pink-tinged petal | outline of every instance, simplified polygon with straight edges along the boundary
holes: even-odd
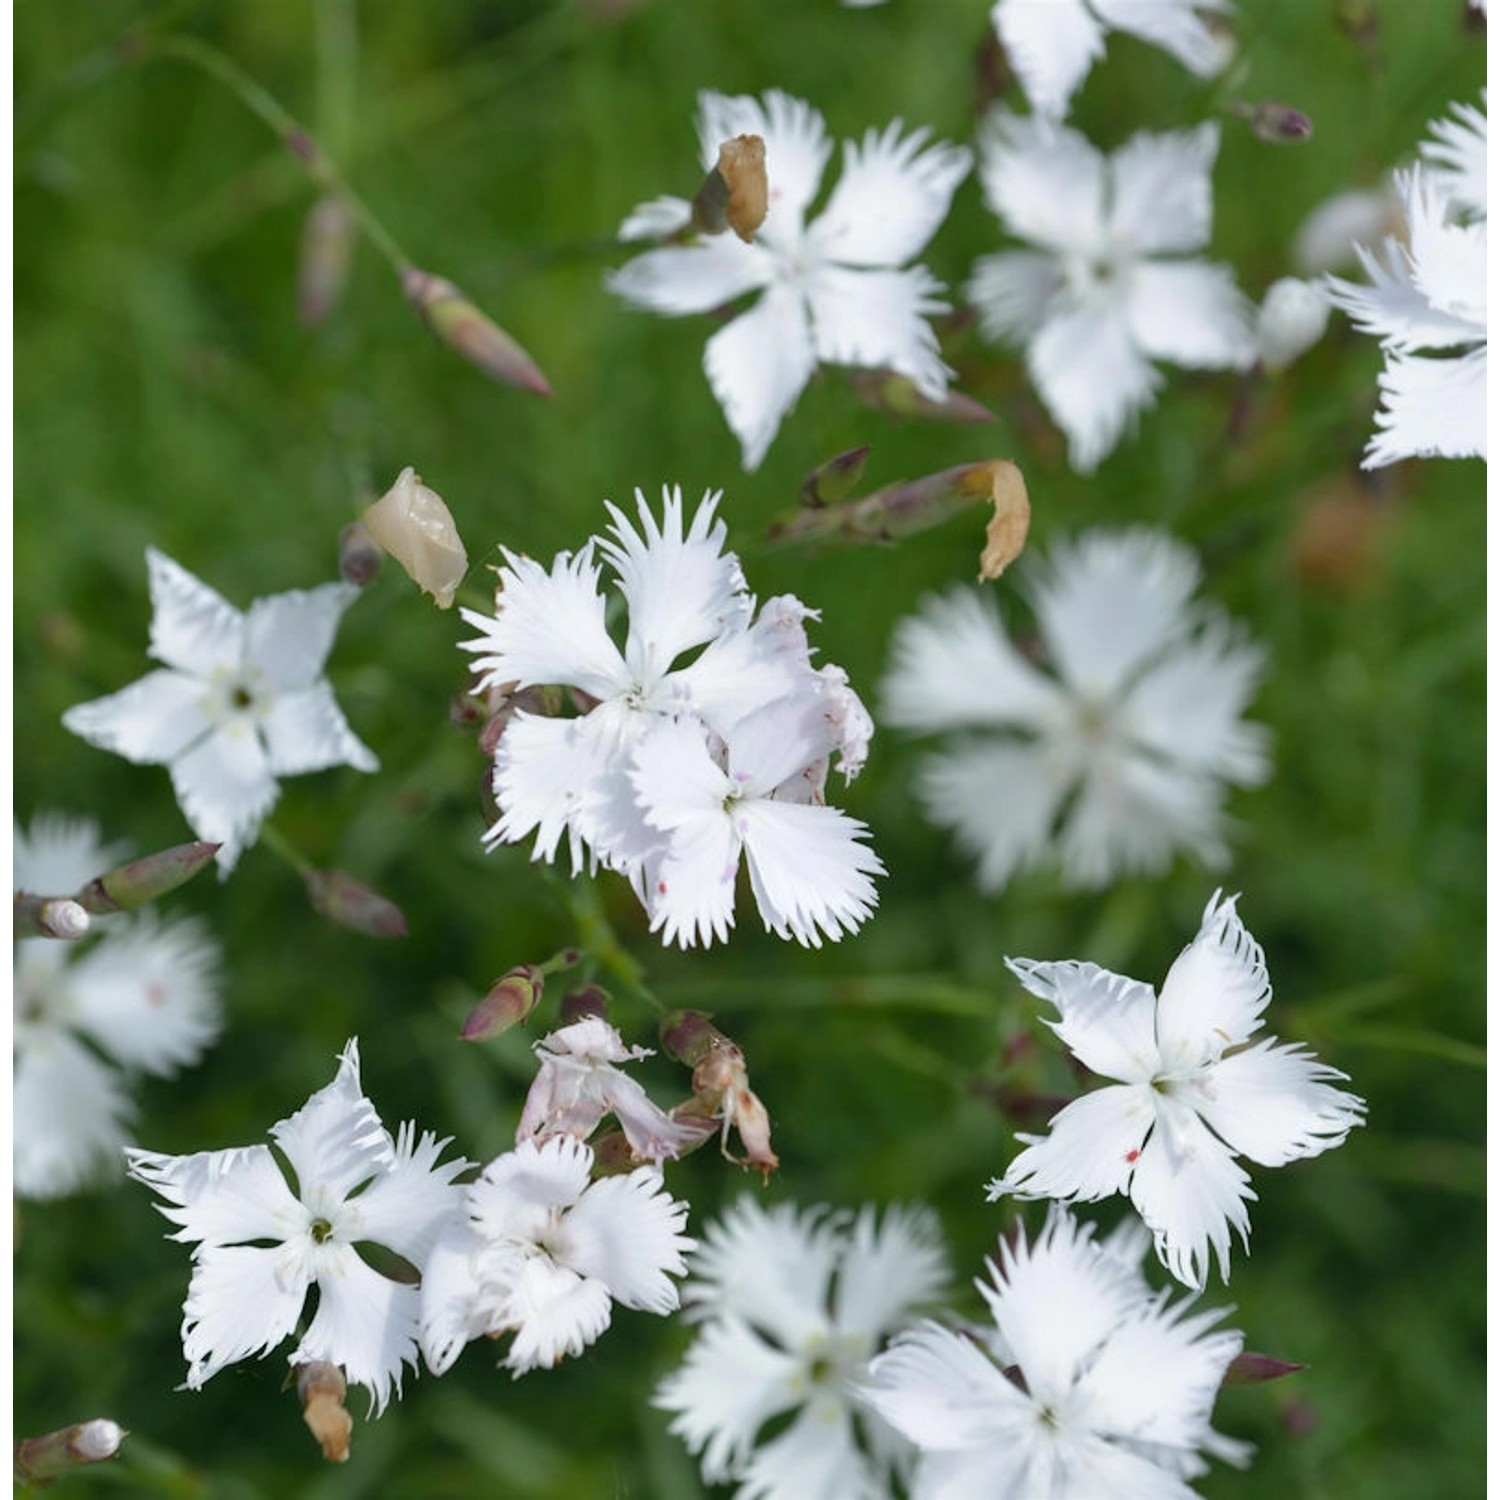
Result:
[[[1043,118],[1013,116],[997,110],[988,117],[980,133],[980,177],[987,203],[1013,235],[1050,249],[1095,256],[1105,245],[1106,176],[1104,159],[1082,135]]]
[[[947,1286],[949,1273],[940,1226],[931,1211],[892,1207],[877,1221],[874,1209],[866,1205],[854,1220],[840,1269],[834,1303],[834,1323],[840,1331],[867,1339],[873,1350],[883,1337],[909,1322],[913,1309],[933,1302]]]
[[[1356,1095],[1332,1087],[1329,1080],[1347,1080],[1347,1075],[1323,1063],[1302,1047],[1267,1039],[1248,1049],[1221,1059],[1202,1074],[1190,1100],[1207,1123],[1235,1152],[1269,1168],[1320,1154],[1343,1143],[1350,1129],[1362,1123],[1365,1105]]]
[[[1433,359],[1412,355],[1391,354],[1379,380],[1382,401],[1375,414],[1377,431],[1368,444],[1362,467],[1380,467],[1407,457],[1487,458],[1487,347],[1480,347],[1458,358]]]
[[[335,1080],[316,1092],[292,1116],[274,1125],[269,1132],[295,1171],[300,1199],[316,1212],[326,1213],[343,1202],[357,1186],[393,1169],[396,1160],[393,1142],[360,1084],[358,1042],[351,1039],[341,1055]]]
[[[1165,50],[1199,77],[1210,77],[1221,71],[1233,52],[1196,12],[1213,10],[1227,12],[1232,6],[1224,0],[1142,0],[1091,0],[1098,14],[1110,27],[1132,34]]]
[[[605,1072],[599,1081],[599,1088],[609,1110],[618,1119],[635,1159],[659,1164],[663,1159],[676,1157],[702,1141],[703,1133],[700,1127],[680,1125],[649,1098],[641,1084],[628,1075],[612,1069]]]
[[[1113,189],[1109,219],[1112,239],[1123,250],[1149,255],[1193,252],[1207,243],[1211,232],[1213,207],[1211,173],[1219,144],[1219,126],[1209,122],[1192,130],[1164,133],[1140,132],[1109,158]]]
[[[1033,337],[1046,321],[1052,299],[1064,284],[1057,257],[1043,252],[1009,251],[983,256],[977,261],[964,293],[977,308],[982,332],[987,338],[1002,343],[1021,344]]]
[[[620,509],[606,501],[613,537],[600,540],[599,547],[618,573],[620,591],[627,602],[629,626],[624,658],[632,678],[649,691],[684,652],[748,622],[752,604],[737,556],[725,550],[727,527],[715,514],[721,492],[707,492],[684,533],[681,488],[663,488],[663,519],[658,523],[639,489],[636,493],[639,532]]]
[[[1157,1038],[1166,1071],[1183,1073],[1222,1055],[1227,1050],[1244,1042],[1261,1026],[1263,1013],[1272,995],[1263,951],[1244,927],[1236,910],[1237,896],[1221,901],[1217,891],[1206,906],[1199,933],[1174,962],[1162,987],[1157,1013]]]
[[[742,242],[731,232],[686,246],[670,246],[647,251],[605,277],[606,287],[631,305],[669,316],[705,313],[735,301],[747,293],[770,284],[774,274],[774,261],[763,247]]]
[[[782,244],[798,235],[808,208],[819,187],[831,149],[821,114],[807,103],[772,88],[758,100],[750,96],[729,97],[709,91],[700,92],[697,126],[705,171],[716,163],[720,144],[743,133],[761,135],[765,145],[769,203],[767,217],[759,233],[769,243]]]
[[[734,784],[709,753],[702,724],[686,717],[675,721],[663,721],[637,743],[631,779],[647,820],[652,826],[670,832],[683,828],[699,829],[705,822],[723,819],[725,800],[737,790]]]
[[[299,775],[344,764],[369,773],[379,769],[378,757],[354,735],[327,681],[318,681],[305,688],[282,692],[274,699],[260,724],[266,739],[271,773],[277,776]]]
[[[831,265],[818,268],[806,285],[817,357],[822,363],[872,368],[888,368],[908,377],[928,398],[941,399],[954,372],[941,359],[937,337],[927,318],[950,310],[941,285],[921,265],[905,270],[853,270]]]
[[[627,1175],[603,1178],[591,1186],[567,1218],[568,1263],[577,1271],[604,1284],[614,1299],[624,1306],[665,1316],[679,1306],[678,1288],[670,1277],[686,1274],[684,1255],[695,1243],[683,1233],[687,1220],[687,1204],[670,1197],[657,1170],[643,1167]]]
[[[63,726],[92,745],[139,764],[166,764],[212,730],[202,708],[206,690],[203,682],[174,670],[155,670],[119,692],[69,708],[62,717]]]
[[[940,142],[923,149],[930,133],[924,126],[902,138],[903,123],[896,119],[882,133],[870,128],[860,143],[844,143],[842,173],[823,213],[809,230],[809,239],[824,258],[851,267],[899,267],[920,253],[946,216],[954,192],[973,162],[967,149]]]
[[[1154,1096],[1149,1084],[1110,1085],[1086,1094],[1064,1107],[1051,1121],[1047,1137],[1019,1136],[1028,1145],[1009,1165],[1004,1175],[986,1185],[991,1200],[1007,1194],[1026,1199],[1051,1198],[1069,1202],[1093,1202],[1126,1190],[1156,1116]]]
[[[742,463],[748,472],[758,467],[776,434],[784,416],[790,411],[817,365],[803,296],[787,284],[771,285],[758,303],[715,333],[706,346],[704,360],[706,374],[732,431],[742,444]]]
[[[481,632],[478,638],[459,643],[460,649],[476,653],[474,667],[481,688],[556,684],[577,687],[597,698],[608,699],[631,685],[624,660],[605,628],[605,600],[599,589],[600,569],[594,561],[592,542],[577,553],[560,552],[549,571],[528,557],[505,552],[506,561],[499,574],[494,617],[462,608],[462,618]]]
[[[621,224],[616,236],[623,241],[660,240],[688,226],[691,218],[691,206],[687,200],[668,195],[662,195],[655,199],[637,206]]]
[[[1048,411],[1069,438],[1069,462],[1080,473],[1090,473],[1115,446],[1140,412],[1151,406],[1162,379],[1135,344],[1123,313],[1103,305],[1084,305],[1052,315],[1027,348],[1027,366],[1033,382]]]
[[[734,818],[745,846],[752,888],[765,928],[784,938],[789,936],[805,947],[820,947],[824,936],[833,942],[856,930],[873,912],[878,899],[872,877],[885,874],[883,863],[863,841],[870,833],[866,825],[837,808],[760,800],[738,804]]]
[[[1144,354],[1190,368],[1246,368],[1253,362],[1258,348],[1253,329],[1254,309],[1236,287],[1232,272],[1222,266],[1196,262],[1144,263],[1133,268],[1126,307],[1132,336]]]
[[[291,1334],[300,1316],[313,1275],[303,1255],[287,1247],[207,1246],[196,1259],[185,1302],[182,1329],[183,1350],[189,1365],[186,1384],[195,1391],[224,1366],[252,1355],[263,1356]]]
[[[518,1377],[528,1370],[556,1366],[565,1356],[577,1356],[608,1329],[611,1319],[611,1297],[604,1282],[583,1276],[544,1257],[530,1257],[523,1263],[510,1289],[501,1315],[505,1326],[515,1329],[515,1337],[504,1364]]]
[[[1227,1282],[1231,1232],[1238,1233],[1243,1248],[1248,1251],[1249,1218],[1246,1204],[1257,1199],[1244,1172],[1229,1149],[1210,1132],[1194,1109],[1169,1096],[1157,1096],[1157,1124],[1138,1157],[1130,1185],[1130,1198],[1152,1234],[1159,1259],[1181,1283],[1201,1289],[1209,1268],[1211,1251],[1217,1260],[1221,1278]]]
[[[120,1173],[132,1104],[121,1077],[66,1031],[49,1031],[29,1041],[18,1035],[15,1051],[13,1081],[13,1187],[18,1196],[35,1200],[63,1197],[87,1185]]]
[[[465,1219],[456,1218],[443,1225],[422,1266],[419,1342],[427,1365],[434,1375],[442,1375],[450,1368],[468,1342],[489,1331],[488,1301],[477,1267],[482,1244]]]
[[[413,1124],[407,1121],[398,1130],[393,1164],[347,1205],[344,1233],[355,1243],[371,1242],[395,1251],[416,1266],[421,1267],[444,1224],[461,1209],[462,1189],[454,1184],[454,1178],[474,1165],[459,1156],[441,1164],[438,1157],[451,1142],[424,1131],[419,1137]]]
[[[1060,1019],[1047,1023],[1082,1064],[1098,1075],[1131,1084],[1148,1083],[1161,1069],[1155,1034],[1156,995],[1149,986],[1089,963],[1036,961],[1025,959],[1007,959],[1007,965],[1030,993],[1054,1006]]]
[[[153,616],[150,628],[150,653],[169,666],[196,677],[207,677],[221,669],[236,670],[242,665],[245,617],[212,589],[167,556],[149,547],[146,552]]]
[[[997,0],[991,10],[991,22],[1031,106],[1039,114],[1060,119],[1067,114],[1069,101],[1096,61],[1104,55],[1104,29],[1081,0]]]
[[[748,798],[768,797],[775,789],[812,765],[827,759],[837,744],[833,725],[810,681],[803,685],[803,692],[773,701],[752,711],[736,723],[727,738],[727,776],[737,795]]]
[[[222,879],[232,870],[242,850],[254,842],[262,822],[279,797],[279,787],[257,735],[240,726],[236,730],[214,732],[171,762],[170,773],[177,801],[187,821],[201,839],[222,845],[216,859]]]
[[[214,1247],[257,1240],[286,1241],[302,1234],[311,1216],[292,1193],[268,1146],[255,1146],[175,1157],[132,1148],[125,1150],[130,1176],[151,1188],[165,1201],[156,1205],[165,1218],[181,1227],[171,1238],[186,1243]]]
[[[343,614],[360,594],[353,584],[335,582],[309,590],[292,591],[257,600],[251,605],[245,629],[245,664],[259,668],[278,692],[311,687],[321,676]]]
[[[420,1293],[416,1287],[391,1281],[365,1264],[349,1244],[332,1244],[319,1251],[317,1264],[318,1306],[312,1322],[290,1359],[292,1364],[324,1361],[340,1366],[351,1383],[364,1386],[371,1396],[371,1416],[380,1416],[393,1390],[399,1398],[403,1363],[417,1364]]]

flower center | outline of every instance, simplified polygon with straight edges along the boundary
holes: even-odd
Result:
[[[257,668],[246,667],[236,670],[219,668],[211,678],[201,706],[205,717],[218,729],[232,732],[252,730],[269,711],[272,704],[272,693],[263,673]]]
[[[334,1230],[333,1226],[327,1218],[318,1217],[314,1219],[310,1227],[309,1232],[314,1242],[320,1245],[325,1243],[333,1236]]]

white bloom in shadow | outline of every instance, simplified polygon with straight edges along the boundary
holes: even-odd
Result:
[[[930,399],[941,400],[953,372],[943,363],[928,317],[948,310],[942,287],[923,266],[909,266],[935,233],[972,161],[967,149],[943,143],[927,146],[926,128],[903,135],[900,121],[844,145],[843,174],[819,217],[806,221],[832,148],[820,113],[802,101],[772,89],[760,99],[700,93],[698,129],[705,170],[714,167],[721,142],[743,134],[759,135],[765,144],[770,209],[752,244],[728,234],[650,250],[606,278],[610,288],[630,304],[668,315],[709,312],[755,291],[764,295],[710,338],[704,357],[708,379],[742,448],[745,469],[757,469],[785,416],[820,363],[891,369],[907,377]],[[620,228],[621,239],[636,239],[673,232],[688,225],[689,204],[665,197],[636,209]]]
[[[1347,1076],[1320,1062],[1304,1047],[1267,1037],[1252,1043],[1272,994],[1263,953],[1240,921],[1233,898],[1221,901],[1217,891],[1205,909],[1200,931],[1174,963],[1158,995],[1150,986],[1086,963],[1008,960],[1008,965],[1030,992],[1054,1006],[1060,1019],[1047,1023],[1085,1068],[1116,1082],[1083,1095],[1054,1116],[1048,1136],[1020,1136],[1026,1147],[988,1187],[989,1195],[1091,1202],[1126,1193],[1153,1235],[1157,1254],[1175,1277],[1191,1287],[1202,1287],[1212,1253],[1227,1282],[1232,1230],[1248,1250],[1248,1202],[1256,1200],[1239,1157],[1272,1168],[1340,1146],[1365,1113],[1363,1100],[1330,1084]]]
[[[347,765],[366,771],[378,770],[377,757],[352,733],[323,674],[340,618],[360,592],[351,584],[335,583],[258,599],[245,614],[162,553],[146,550],[153,612],[149,652],[165,665],[116,694],[73,707],[63,715],[63,725],[90,743],[139,764],[167,764],[179,805],[198,838],[223,845],[216,859],[223,877],[232,870],[242,850],[252,844],[279,794],[278,778]]]
[[[1268,773],[1264,729],[1241,720],[1260,671],[1261,655],[1219,612],[1192,601],[1200,572],[1193,553],[1164,533],[1096,530],[1053,550],[1045,568],[1032,567],[1028,589],[1053,677],[1037,668],[1013,646],[986,595],[967,587],[930,600],[895,630],[892,664],[882,688],[883,722],[921,732],[957,731],[948,748],[922,762],[918,791],[932,821],[951,830],[978,863],[977,880],[985,890],[999,890],[1021,869],[1056,860],[1068,885],[1096,888],[1125,873],[1161,871],[1184,848],[1208,863],[1225,858],[1223,803],[1226,784],[1253,785]]]
[[[1039,248],[988,255],[977,262],[967,289],[987,338],[1025,346],[1028,371],[1045,406],[1069,438],[1069,460],[1078,471],[1090,472],[1114,447],[1163,382],[1153,360],[1199,369],[1248,367],[1257,355],[1250,309],[1228,268],[1188,257],[1208,244],[1212,220],[1211,171],[1220,139],[1216,124],[1169,134],[1140,133],[1106,158],[1079,133],[1039,118],[1019,118],[997,110],[987,120],[980,139],[980,175],[987,203],[1011,233]]]
[[[674,1414],[671,1428],[700,1459],[704,1478],[711,1484],[736,1483],[735,1500],[878,1500],[890,1493],[889,1482],[905,1456],[897,1436],[856,1406],[852,1383],[887,1339],[944,1290],[948,1272],[935,1219],[925,1211],[889,1209],[881,1220],[867,1207],[854,1218],[782,1203],[768,1210],[744,1197],[708,1233],[683,1294],[687,1315],[703,1325],[682,1366],[659,1385],[653,1403]],[[772,1436],[761,1433],[780,1418],[786,1421]]]

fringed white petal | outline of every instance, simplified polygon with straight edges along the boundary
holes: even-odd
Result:
[[[950,310],[941,285],[921,265],[904,270],[854,270],[825,265],[810,277],[807,289],[817,356],[823,363],[871,368],[888,368],[908,377],[924,395],[940,400],[954,372],[942,360],[936,335],[927,319]]]
[[[18,822],[13,823],[13,882],[16,890],[47,895],[69,894],[130,857],[123,843],[103,843],[99,826],[93,820],[51,811],[39,811],[33,816],[29,829],[24,830]]]
[[[156,1205],[165,1218],[180,1227],[171,1239],[212,1247],[259,1240],[283,1241],[306,1227],[309,1214],[291,1191],[268,1146],[253,1146],[174,1157],[127,1147],[128,1175],[148,1186],[165,1201]]]
[[[254,843],[263,820],[278,799],[280,789],[258,737],[242,727],[235,732],[214,732],[171,762],[170,771],[173,788],[183,815],[200,839],[222,845],[216,858],[222,879],[232,870],[244,848]]]
[[[637,206],[622,223],[616,235],[621,241],[660,240],[687,227],[691,219],[691,204],[686,200],[668,195],[662,195],[655,199]]]
[[[69,708],[62,716],[63,726],[89,743],[138,764],[167,764],[209,733],[212,727],[203,710],[206,688],[204,682],[171,669],[156,670],[116,693]]]
[[[1148,356],[1191,368],[1247,368],[1257,354],[1253,308],[1236,286],[1232,272],[1226,267],[1197,262],[1139,264],[1131,274],[1126,307],[1131,333],[1138,347]]]
[[[1429,123],[1429,137],[1419,148],[1422,160],[1429,165],[1431,179],[1440,194],[1461,212],[1487,218],[1487,95],[1482,92],[1483,108],[1457,102],[1451,106],[1451,116]]]
[[[883,1337],[910,1321],[914,1310],[937,1299],[949,1281],[949,1272],[940,1226],[931,1211],[889,1207],[879,1219],[869,1206],[860,1211],[850,1228],[847,1248],[839,1269],[834,1302],[834,1323],[842,1332],[863,1335],[874,1349]]]
[[[1090,0],[1099,15],[1110,27],[1136,36],[1166,51],[1199,77],[1211,77],[1220,71],[1232,56],[1232,50],[1200,17],[1199,12],[1232,11],[1232,0],[1158,0]]]
[[[245,617],[212,589],[167,556],[149,547],[146,553],[153,616],[150,627],[150,654],[169,666],[195,677],[210,677],[216,670],[240,668],[243,659]]]
[[[1235,897],[1221,900],[1217,891],[1204,911],[1199,933],[1175,960],[1161,988],[1157,1018],[1157,1036],[1165,1069],[1176,1072],[1195,1067],[1221,1056],[1228,1049],[1247,1041],[1260,1026],[1272,993],[1263,952],[1238,916]]]
[[[14,1191],[23,1199],[60,1198],[124,1170],[121,1152],[133,1106],[120,1076],[65,1030],[51,1030],[28,1038],[23,1028],[18,1027],[14,1061],[12,1118]]]
[[[1024,344],[1040,330],[1049,315],[1051,303],[1064,282],[1057,257],[1043,252],[1007,251],[984,256],[977,261],[964,293],[978,310],[981,330],[986,337],[999,343]]]
[[[774,273],[774,260],[763,247],[742,242],[733,234],[724,234],[690,245],[668,246],[645,252],[604,277],[607,288],[633,306],[670,316],[706,313],[733,302],[747,293],[771,283]]]
[[[1053,250],[1093,255],[1104,249],[1107,193],[1105,161],[1082,134],[1038,117],[1019,117],[996,110],[987,118],[980,131],[980,178],[988,204],[1013,235]]]
[[[1104,29],[1082,0],[997,0],[990,11],[991,22],[1031,106],[1040,115],[1061,119],[1067,114],[1069,102],[1095,62],[1104,55]]]
[[[1361,466],[1368,468],[1383,466],[1407,457],[1487,458],[1487,348],[1477,348],[1458,358],[1439,359],[1391,354],[1379,379],[1381,402],[1375,414],[1377,431],[1368,444]]]
[[[266,741],[271,772],[277,776],[298,775],[344,765],[369,773],[379,770],[379,761],[372,751],[353,733],[326,680],[318,680],[307,687],[281,692],[271,703],[260,725]]]
[[[986,1185],[991,1199],[1009,1195],[1027,1199],[1050,1198],[1068,1202],[1092,1202],[1124,1192],[1156,1116],[1149,1083],[1101,1087],[1069,1103],[1051,1120],[1047,1137],[1021,1136],[1027,1147],[1010,1163],[1004,1175]]]
[[[313,1276],[303,1257],[282,1247],[212,1246],[201,1251],[194,1264],[184,1308],[182,1328],[183,1353],[188,1362],[187,1387],[197,1389],[223,1367],[252,1355],[263,1356],[294,1332]]]
[[[353,584],[336,582],[307,591],[292,591],[254,601],[246,619],[244,658],[242,665],[258,667],[278,693],[311,687],[319,678],[329,655],[342,616],[360,594]]]
[[[1055,1007],[1059,1019],[1046,1021],[1079,1062],[1099,1076],[1131,1084],[1147,1084],[1162,1067],[1156,1037],[1156,995],[1150,986],[1090,963],[1042,962],[1026,959],[1007,959],[1007,965],[1029,992]]]
[[[624,1306],[664,1316],[678,1309],[679,1290],[673,1278],[686,1274],[684,1255],[695,1243],[683,1232],[687,1222],[688,1204],[669,1196],[658,1170],[643,1167],[625,1176],[608,1177],[593,1183],[567,1218],[568,1262],[576,1270],[605,1284],[613,1298]]]
[[[346,1205],[345,1233],[355,1242],[371,1242],[389,1248],[420,1269],[446,1222],[461,1210],[462,1190],[453,1180],[475,1164],[458,1157],[439,1163],[442,1150],[452,1142],[428,1132],[417,1133],[414,1123],[406,1122],[398,1129],[393,1163]]]
[[[609,1290],[602,1281],[587,1277],[544,1256],[525,1259],[508,1291],[502,1316],[505,1325],[514,1329],[515,1336],[504,1363],[518,1377],[531,1369],[550,1368],[569,1356],[577,1356],[607,1330],[611,1322],[612,1306]]]
[[[1211,233],[1213,204],[1211,173],[1219,143],[1219,127],[1208,122],[1192,130],[1162,133],[1139,132],[1109,158],[1113,192],[1108,222],[1113,240],[1123,249],[1146,255],[1195,252],[1206,244]],[[1147,1],[1161,10],[1160,0]]]

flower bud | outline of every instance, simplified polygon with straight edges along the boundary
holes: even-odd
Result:
[[[451,608],[456,590],[468,570],[467,554],[448,507],[434,491],[424,485],[412,466],[405,467],[387,494],[364,510],[362,520],[371,537],[402,566],[415,583],[443,609]]]
[[[297,284],[299,321],[304,328],[311,329],[321,324],[336,305],[346,285],[356,231],[354,219],[343,199],[331,192],[315,200],[304,222]]]
[[[1230,113],[1248,123],[1253,134],[1262,141],[1273,144],[1297,143],[1309,139],[1313,131],[1313,123],[1307,114],[1289,105],[1276,101],[1264,101],[1254,104],[1244,101],[1234,101],[1229,106]]]
[[[60,1476],[81,1465],[99,1462],[115,1456],[127,1431],[110,1419],[99,1418],[77,1424],[37,1437],[24,1439],[16,1443],[13,1450],[14,1477],[17,1483],[43,1483]]]
[[[320,1445],[325,1459],[338,1462],[347,1462],[353,1421],[343,1404],[348,1386],[343,1372],[336,1366],[326,1362],[315,1362],[296,1367],[298,1396],[302,1404],[304,1422]]]
[[[526,351],[446,279],[409,266],[402,271],[403,290],[436,337],[494,379],[547,397],[553,393],[543,374]]]
[[[78,902],[69,898],[41,897],[19,892],[13,898],[13,934],[15,938],[45,937],[74,942],[86,935],[90,927],[90,913]]]
[[[354,521],[340,531],[338,542],[338,570],[342,579],[360,588],[366,587],[378,574],[382,556],[381,548],[362,521]]]
[[[210,864],[220,849],[219,843],[192,842],[147,855],[108,872],[89,883],[78,895],[78,899],[89,912],[103,914],[142,906],[179,887]]]
[[[560,1024],[566,1026],[589,1017],[607,1020],[608,994],[596,985],[587,985],[570,990],[564,994],[560,1003]]]
[[[864,472],[870,447],[862,446],[837,455],[810,472],[803,481],[800,492],[801,503],[805,506],[815,508],[837,503],[847,498],[857,486]]]
[[[406,919],[399,907],[343,870],[309,870],[304,878],[310,901],[316,912],[339,925],[368,936],[379,938],[402,937],[407,935]]]
[[[1278,370],[1287,366],[1321,338],[1328,323],[1330,306],[1327,296],[1315,283],[1292,277],[1278,279],[1268,290],[1256,314],[1256,335],[1261,363],[1267,370]]]
[[[460,1039],[472,1042],[483,1041],[500,1034],[519,1022],[524,1022],[541,1000],[544,987],[544,976],[540,968],[534,965],[517,965],[497,980],[482,1001],[473,1009],[461,1028]]]
[[[995,422],[995,415],[975,400],[957,391],[949,391],[937,400],[922,393],[908,377],[889,370],[854,370],[849,377],[856,395],[867,406],[894,416],[972,425]]]
[[[1221,1382],[1223,1386],[1257,1384],[1281,1378],[1305,1369],[1306,1365],[1284,1361],[1256,1352],[1245,1350],[1235,1356],[1228,1366]]]
[[[714,236],[732,228],[741,241],[750,242],[765,219],[768,207],[768,190],[764,141],[759,135],[743,134],[720,144],[717,164],[707,175],[692,201],[692,226],[704,234]]]

